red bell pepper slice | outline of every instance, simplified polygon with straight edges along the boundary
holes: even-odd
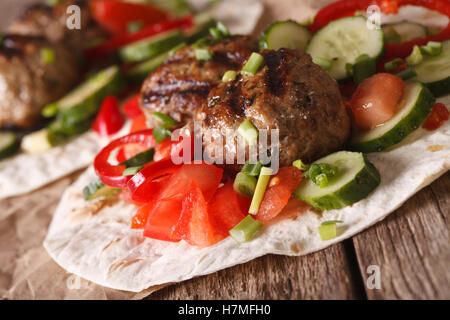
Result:
[[[435,130],[442,126],[449,118],[449,114],[450,114],[445,105],[441,103],[436,103],[433,107],[431,112],[424,123],[423,126],[426,130],[431,131]]]
[[[218,189],[214,196],[208,204],[208,212],[211,223],[218,232],[228,237],[230,230],[246,217],[250,205],[251,199],[242,197],[234,191],[233,182],[229,181],[225,185]]]
[[[119,102],[116,96],[109,96],[104,99],[102,103],[99,111],[92,125],[92,129],[96,132],[102,137],[107,137],[117,132],[121,129],[125,122],[125,120],[120,111],[119,106]]]
[[[123,34],[127,32],[129,23],[134,22],[139,22],[147,25],[162,21],[169,19],[169,14],[161,9],[145,4],[132,3],[114,0],[97,0],[95,1],[90,1],[90,6],[92,14],[99,24],[112,34]]]
[[[214,227],[208,214],[208,207],[204,197],[202,191],[196,183],[192,181],[187,195],[183,201],[181,213],[177,223],[173,228],[171,235],[171,238],[182,239],[192,245],[200,247],[205,247],[210,246],[225,238],[227,235],[220,234]]]
[[[152,130],[142,130],[114,140],[101,150],[94,160],[94,168],[98,176],[104,184],[112,187],[125,188],[129,179],[132,177],[128,176],[122,176],[123,172],[127,167],[123,165],[113,165],[109,163],[109,159],[112,152],[118,148],[130,143],[139,144],[143,145],[147,149],[151,148],[156,146],[156,142],[153,137]]]
[[[274,177],[272,177],[268,187],[266,190],[258,212],[255,218],[263,222],[271,220],[280,214],[282,210],[287,204],[292,194],[302,179],[302,173],[298,168],[291,166],[287,167],[282,167]]]
[[[147,150],[144,145],[138,144],[130,144],[125,145],[121,148],[119,150],[116,158],[118,162],[122,162],[130,158],[143,151]],[[131,128],[130,133],[149,129],[146,123],[146,118],[144,114],[143,114],[132,120]]]
[[[119,35],[108,40],[100,44],[85,51],[85,55],[90,58],[102,57],[116,51],[120,48],[126,45],[157,35],[157,34],[179,28],[186,30],[193,26],[193,16],[188,16],[179,19],[171,20],[157,23],[146,27],[134,33],[129,34]]]
[[[130,119],[134,119],[143,114],[143,113],[140,107],[140,101],[141,95],[142,94],[138,93],[127,100],[124,104],[122,108],[124,112]]]
[[[311,31],[315,32],[332,21],[344,17],[354,15],[355,11],[365,10],[371,5],[378,5],[383,12],[387,14],[396,13],[398,8],[407,5],[421,6],[442,13],[450,18],[450,2],[447,0],[342,0],[331,4],[321,9],[315,17],[313,23],[310,27]],[[397,44],[386,44],[386,52],[385,57],[388,61],[394,58],[404,58],[410,54],[415,45],[424,45],[431,41],[442,41],[450,39],[450,21],[446,28],[436,35],[414,39],[408,42]]]

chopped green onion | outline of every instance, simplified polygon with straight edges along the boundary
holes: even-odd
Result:
[[[298,159],[299,160],[295,160],[292,165],[298,168],[299,170],[304,171],[308,170],[309,169],[309,165],[303,163],[302,160]]]
[[[181,43],[169,50],[168,55],[171,56],[175,54],[178,50],[188,45],[184,42],[183,42]]]
[[[443,44],[440,42],[429,41],[426,46],[421,46],[420,48],[421,52],[427,55],[432,56],[436,56],[441,54],[443,49]]]
[[[155,152],[154,148],[151,148],[136,155],[127,160],[119,164],[124,165],[128,168],[133,167],[137,167],[145,164],[149,162],[153,161],[154,153]]]
[[[144,168],[143,166],[139,166],[135,167],[130,167],[125,169],[122,175],[125,176],[132,176],[136,174],[138,172]]]
[[[263,223],[259,221],[254,219],[251,215],[247,215],[242,221],[229,231],[229,233],[233,239],[239,243],[243,243],[247,242],[252,239],[255,235],[262,227]]]
[[[323,68],[323,69],[328,70],[330,69],[332,65],[332,61],[330,60],[318,57],[314,57],[316,58],[313,58],[313,63],[317,64],[318,65]]]
[[[386,43],[393,44],[401,43],[402,42],[401,37],[401,35],[396,31],[394,27],[390,26],[387,26],[389,27],[383,28],[386,41]]]
[[[396,74],[396,76],[400,77],[401,78],[406,81],[417,76],[417,74],[414,69],[415,68],[409,67],[408,68]]]
[[[371,58],[366,54],[362,54],[364,55],[361,55],[357,58],[355,63],[352,67],[353,81],[356,85],[358,85],[365,79],[370,77],[376,73],[376,60]]]
[[[412,52],[406,59],[407,64],[413,66],[418,64],[422,62],[423,60],[423,56],[419,47],[420,46],[415,45]]]
[[[230,35],[230,33],[228,29],[223,23],[219,21],[217,24],[217,29],[221,32],[224,37],[226,37]]]
[[[152,117],[156,119],[160,124],[166,128],[170,129],[176,126],[177,124],[177,122],[171,117],[167,115],[160,112],[153,112],[152,115]]]
[[[256,144],[259,133],[257,128],[253,125],[251,121],[247,120],[244,120],[240,125],[238,129],[238,133],[244,137],[244,138],[250,146],[252,146]]]
[[[305,171],[305,176],[306,178],[310,178],[314,183],[322,188],[328,186],[329,179],[336,175],[338,171],[337,168],[332,166],[328,164],[320,164],[314,163],[309,166],[309,167],[307,171]]]
[[[127,31],[130,33],[134,33],[140,30],[144,27],[144,23],[141,21],[131,21],[133,22],[129,22],[127,26]]]
[[[241,71],[242,74],[249,76],[253,76],[258,70],[264,61],[264,59],[262,55],[258,53],[254,52],[253,52]]]
[[[236,175],[233,186],[234,190],[239,194],[245,197],[252,197],[255,191],[257,181],[256,178],[245,173],[241,172]]]
[[[200,48],[195,50],[195,53],[197,60],[202,61],[207,61],[212,59],[214,57],[209,49],[200,49]]]
[[[337,234],[337,228],[336,224],[338,223],[342,223],[343,221],[336,220],[334,221],[328,221],[324,222],[320,225],[318,229],[320,237],[324,241],[336,238]]]
[[[230,35],[228,28],[222,23],[220,22],[218,22],[215,28],[210,28],[209,31],[211,35],[215,40],[219,40],[224,38]]]
[[[48,65],[54,62],[55,60],[55,53],[53,49],[46,47],[42,48],[41,49],[40,54],[41,62],[42,64],[47,65]]]
[[[247,160],[244,166],[241,171],[242,172],[248,174],[246,175],[255,176],[259,176],[262,167],[262,163],[259,161],[255,164],[253,164],[248,161]]]
[[[328,186],[328,178],[326,174],[322,173],[318,175],[317,175],[315,179],[315,183],[321,188],[324,188]]]
[[[396,70],[399,64],[399,63],[403,61],[403,59],[399,58],[398,58],[391,61],[385,63],[384,65],[384,69],[388,71]]]
[[[235,80],[237,76],[237,72],[232,70],[226,71],[222,78],[222,82],[228,82],[233,81]]]
[[[49,118],[54,116],[58,113],[59,109],[59,107],[57,103],[53,103],[44,107],[41,113],[43,117]]]
[[[256,187],[251,203],[249,210],[249,213],[255,215],[257,214],[265,192],[269,181],[272,174],[272,169],[266,167],[262,167],[261,170],[257,183]]]
[[[170,137],[171,137],[172,133],[169,129],[164,126],[159,126],[153,130],[153,136],[156,142],[159,143]]]
[[[219,40],[223,38],[221,31],[219,29],[215,28],[211,28],[210,27],[209,32],[211,35],[215,40]]]

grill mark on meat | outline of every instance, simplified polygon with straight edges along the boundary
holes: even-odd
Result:
[[[281,49],[277,51],[264,51],[262,52],[266,64],[268,69],[265,75],[265,84],[269,89],[271,93],[278,96],[282,95],[286,89],[285,83],[287,74],[288,62],[285,50]]]
[[[240,80],[237,85],[232,85],[227,87],[226,94],[229,98],[228,103],[231,108],[237,116],[241,116],[244,115],[245,110],[246,106],[245,104],[245,100],[242,95],[242,83]]]

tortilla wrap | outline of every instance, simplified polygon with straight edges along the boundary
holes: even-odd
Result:
[[[71,140],[63,145],[59,146],[38,154],[31,154],[21,153],[13,157],[0,161],[0,199],[24,194],[44,186],[65,176],[88,166],[92,163],[95,156],[107,142],[109,140],[102,139],[94,132],[91,131]],[[218,20],[223,21],[231,26],[230,29],[232,33],[247,34],[252,32],[262,13],[262,5],[256,0],[248,0],[238,5],[236,0],[222,2],[209,9],[210,14]],[[199,6],[202,1],[196,0],[189,1]],[[123,135],[126,131],[119,135]]]
[[[210,247],[202,248],[191,246],[184,241],[174,243],[155,240],[143,237],[142,230],[130,230],[131,219],[135,213],[137,207],[120,201],[112,202],[101,201],[86,203],[82,198],[82,188],[96,177],[92,167],[87,170],[73,185],[66,190],[58,207],[44,243],[46,250],[57,263],[68,271],[98,284],[117,289],[138,292],[157,285],[182,281],[243,263],[269,253],[296,256],[304,255],[319,250],[350,237],[376,223],[398,208],[409,198],[443,174],[450,168],[450,120],[434,132],[419,128],[394,148],[388,151],[369,154],[369,159],[377,168],[381,175],[381,185],[366,198],[351,206],[338,210],[325,211],[318,213],[295,199],[291,200],[279,218],[270,225],[266,225],[258,236],[248,243],[238,244],[230,237]],[[338,238],[322,242],[317,229],[323,221],[340,220],[345,221],[338,225]],[[437,100],[450,107],[450,95]]]

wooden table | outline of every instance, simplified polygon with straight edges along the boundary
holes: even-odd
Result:
[[[164,288],[151,295],[148,299],[450,299],[450,245],[449,229],[450,207],[450,171],[445,175],[421,191],[383,221],[350,239],[315,253],[300,257],[291,257],[272,255],[262,257],[245,264]],[[380,266],[381,289],[368,289],[366,283],[372,272],[366,273],[367,268],[372,265]]]
[[[270,255],[212,274],[169,286],[152,294],[148,299],[450,299],[450,248],[449,225],[450,203],[450,172],[421,191],[383,221],[350,239],[315,253],[301,257],[291,257]],[[311,12],[303,10],[300,4],[309,3],[311,7],[317,9],[329,0],[264,0],[269,7],[264,18],[258,27],[258,32],[270,21],[290,17],[300,19]],[[20,203],[41,203],[42,195],[48,190],[46,210],[53,210],[62,192],[57,186],[46,187],[30,195],[15,198],[10,201],[18,206],[17,211],[21,213]],[[366,285],[369,275],[366,271],[368,267],[374,265],[379,266],[381,273],[381,289],[368,289]],[[43,238],[44,234],[38,236]]]

